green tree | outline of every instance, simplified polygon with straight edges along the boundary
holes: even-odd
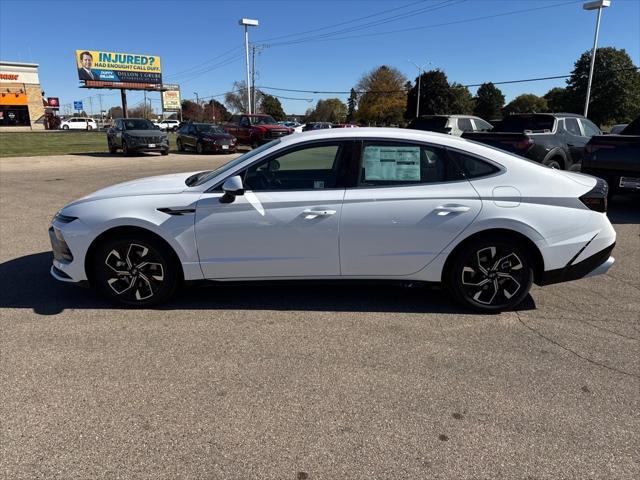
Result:
[[[482,84],[479,88],[475,97],[476,103],[474,111],[474,115],[478,116],[489,121],[489,120],[501,117],[501,111],[504,105],[505,99],[502,93],[492,82]]]
[[[604,47],[597,50],[595,61],[588,116],[594,122],[601,125],[628,122],[640,114],[640,73],[630,57],[624,49],[617,49],[613,47]],[[587,51],[583,53],[576,62],[571,76],[567,81],[567,91],[571,111],[583,112],[590,66],[591,52]]]
[[[347,107],[339,98],[331,98],[324,100],[319,100],[317,103],[315,108],[307,111],[307,121],[327,122],[336,123],[342,123],[345,121],[348,111]]]
[[[427,71],[420,76],[420,79],[416,78],[414,85],[408,93],[407,98],[407,108],[405,114],[405,118],[415,118],[416,112],[416,104],[418,97],[418,81],[420,80],[420,101],[419,115],[447,114],[451,112],[451,96],[449,84],[445,73],[437,68],[437,70]]]
[[[218,101],[212,99],[206,104],[204,106],[202,114],[203,121],[212,121],[218,123],[225,122],[231,117],[230,113],[224,105]]]
[[[263,94],[261,103],[260,104],[260,111],[265,114],[271,115],[275,120],[280,121],[284,119],[286,115],[278,98],[268,94]]]
[[[347,104],[347,114],[346,121],[349,123],[353,121],[355,117],[355,115],[357,104],[357,94],[354,88],[350,89],[350,93]]]
[[[547,100],[534,94],[521,94],[504,107],[502,111],[504,117],[505,116],[516,113],[536,113],[548,111]]]
[[[470,115],[473,113],[475,105],[475,101],[468,88],[458,83],[453,83],[450,87],[450,114],[461,114]]]
[[[396,125],[402,122],[407,100],[405,85],[407,81],[406,77],[397,69],[383,65],[363,75],[354,88],[359,92],[358,110],[356,116],[359,122],[366,124],[381,125]]]
[[[564,112],[577,113],[571,109],[569,102],[567,90],[566,88],[558,87],[554,87],[547,92],[543,97],[547,102],[548,111],[553,112]]]

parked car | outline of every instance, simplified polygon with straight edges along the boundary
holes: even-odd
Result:
[[[628,124],[616,124],[611,127],[609,134],[613,135],[618,134],[619,134],[626,128]]]
[[[160,129],[164,131],[168,131],[172,132],[176,131],[179,127],[180,122],[177,120],[166,119],[157,123],[157,125]]]
[[[116,153],[119,148],[125,156],[138,152],[159,152],[163,155],[169,154],[169,143],[167,134],[161,131],[149,120],[140,118],[116,119],[114,126],[108,130],[107,135],[108,148],[110,153]]]
[[[179,151],[183,151],[188,148],[193,149],[200,154],[207,152],[226,153],[235,153],[237,149],[237,141],[235,137],[227,133],[218,125],[202,123],[190,123],[182,126],[178,129],[177,134],[176,144]]]
[[[77,117],[73,117],[62,121],[59,128],[65,130],[97,130],[98,128],[97,122],[93,118]]]
[[[225,132],[237,138],[238,143],[249,145],[255,148],[274,139],[289,135],[295,131],[291,128],[279,125],[271,116],[262,114],[240,114],[233,115],[229,121],[222,125]]]
[[[353,124],[346,124],[342,123],[344,124],[332,124],[332,128],[357,128],[360,126]]]
[[[617,135],[605,135],[592,137],[586,147],[586,154],[582,163],[582,172],[597,176],[606,180],[609,184],[610,194],[621,193],[640,192],[640,117],[638,117]]]
[[[616,234],[606,215],[606,182],[590,176],[546,168],[497,149],[455,137],[405,129],[363,128],[324,130],[280,138],[236,158],[216,170],[164,175],[123,183],[89,195],[62,208],[53,218],[50,234],[54,255],[51,275],[64,282],[87,282],[116,303],[143,308],[168,300],[182,281],[356,280],[376,280],[443,283],[456,300],[467,307],[490,312],[513,308],[525,299],[533,282],[543,285],[604,273],[611,267]]]
[[[333,128],[333,124],[329,122],[312,122],[304,125],[303,129],[302,127],[302,132],[317,130],[325,129],[329,129]]]
[[[538,162],[551,168],[578,171],[584,154],[586,144],[592,136],[602,134],[599,128],[589,120],[580,115],[565,113],[549,113],[516,114],[509,115],[500,122],[499,126],[490,132],[464,132],[462,137],[509,151]]]
[[[494,128],[490,123],[478,117],[465,115],[425,115],[415,119],[410,122],[407,128],[417,130],[431,131],[459,136],[466,132],[483,132],[490,131]]]

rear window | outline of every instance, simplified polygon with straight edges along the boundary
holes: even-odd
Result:
[[[448,118],[446,117],[431,117],[427,118],[419,118],[414,120],[409,124],[408,128],[417,130],[434,131],[438,131],[444,129],[446,126]]]
[[[555,118],[553,116],[545,115],[513,115],[505,118],[501,121],[499,127],[501,132],[523,133],[525,131],[539,132],[552,131],[554,127]]]

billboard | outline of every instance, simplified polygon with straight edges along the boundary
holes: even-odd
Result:
[[[165,85],[164,87],[168,89],[162,92],[162,100],[163,110],[170,111],[179,111],[181,108],[180,90],[178,85]]]
[[[59,109],[59,98],[57,97],[47,97],[47,106],[50,108],[55,109]]]
[[[111,83],[143,84],[152,86],[162,84],[162,77],[160,57],[156,56],[88,50],[76,50],[76,62],[79,80],[84,81],[86,85],[107,86]]]

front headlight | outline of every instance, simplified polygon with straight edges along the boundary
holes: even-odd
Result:
[[[63,215],[59,210],[59,213],[58,211],[54,217],[53,216],[52,223],[57,222],[65,224],[70,223],[75,220],[79,217],[67,216],[69,215]]]

